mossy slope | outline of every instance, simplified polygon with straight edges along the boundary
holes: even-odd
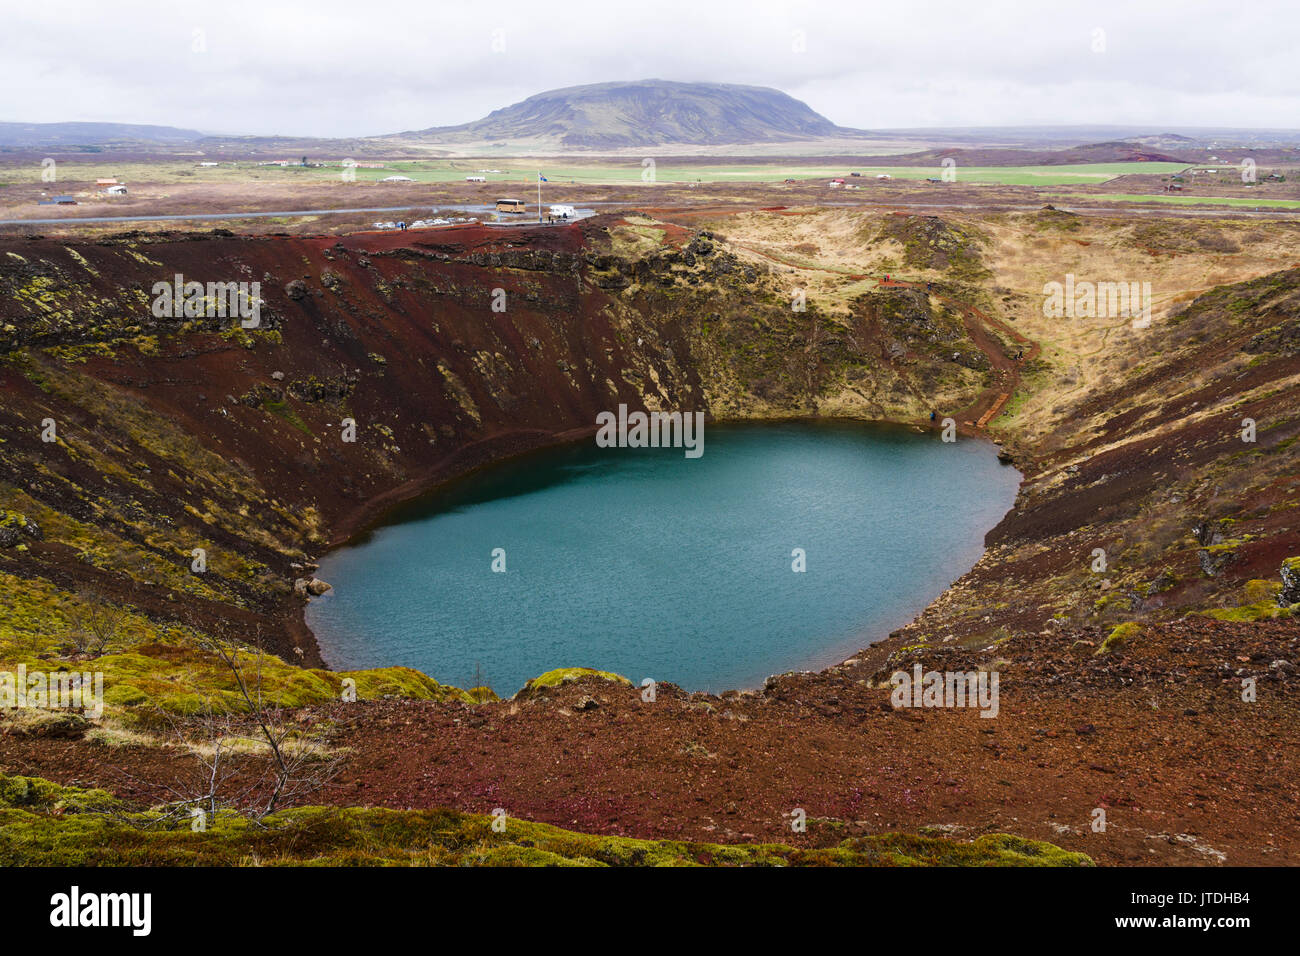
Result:
[[[503,833],[493,832],[493,817],[445,810],[396,811],[387,809],[306,807],[282,811],[257,824],[238,816],[220,817],[203,832],[192,832],[187,821],[181,829],[144,829],[154,815],[122,812],[105,791],[62,787],[40,779],[0,775],[0,865],[252,865],[639,866],[751,865],[764,866],[1046,866],[1090,866],[1089,857],[1050,845],[1003,834],[986,835],[966,844],[929,836],[894,834],[849,839],[831,848],[801,849],[779,844],[726,845],[585,835],[542,824],[508,819]]]

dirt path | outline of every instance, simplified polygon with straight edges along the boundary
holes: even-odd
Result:
[[[1020,384],[1022,365],[1038,357],[1042,347],[1002,320],[993,318],[976,307],[930,290],[926,283],[888,279],[878,283],[881,288],[899,288],[924,289],[944,304],[959,311],[968,334],[973,342],[988,358],[995,372],[995,384],[981,393],[973,404],[960,413],[960,421],[965,425],[978,431],[984,431],[987,425],[1002,409]],[[1010,357],[1005,354],[995,336],[989,331],[995,328],[1026,349],[1020,358]]]
[[[978,432],[986,431],[987,426],[1001,411],[1021,382],[1021,366],[1041,355],[1041,345],[1030,339],[1001,319],[993,318],[977,307],[931,290],[929,283],[913,282],[885,278],[877,281],[877,288],[923,289],[946,305],[959,311],[968,334],[973,342],[989,360],[995,372],[995,384],[982,392],[972,404],[958,413],[958,422]],[[779,265],[804,271],[815,271],[854,281],[869,279],[870,275],[789,262],[749,244],[734,242],[739,247]],[[1025,347],[1020,358],[1007,357],[989,328],[996,328],[1019,346]]]
[[[732,240],[732,244],[736,246],[779,265],[803,271],[814,271],[826,273],[838,277],[856,281],[871,278],[867,273],[857,273],[817,266],[804,265],[796,262],[792,262],[782,259],[777,256],[748,244]]]
[[[968,429],[978,432],[985,432],[989,423],[999,414],[1020,383],[1022,365],[1041,355],[1041,345],[1030,339],[1001,319],[993,318],[977,307],[933,291],[927,283],[884,278],[877,280],[877,288],[899,288],[924,290],[946,305],[957,310],[972,341],[989,360],[995,372],[995,384],[981,392],[972,404],[958,413],[957,420]],[[819,272],[854,281],[870,279],[869,274],[789,262],[754,246],[733,240],[735,245],[778,265],[803,271]],[[1007,356],[990,329],[996,329],[1024,348],[1020,358]]]

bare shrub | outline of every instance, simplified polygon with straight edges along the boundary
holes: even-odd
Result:
[[[203,642],[203,648],[217,656],[233,678],[238,702],[233,708],[224,700],[205,699],[198,713],[182,716],[160,710],[158,720],[167,729],[168,744],[189,752],[192,762],[181,762],[179,770],[167,784],[126,775],[151,790],[161,789],[170,798],[144,827],[167,826],[186,816],[213,819],[222,812],[243,814],[256,821],[326,788],[337,774],[342,757],[311,740],[294,725],[291,711],[268,704],[264,695],[263,665],[266,653],[260,648],[215,639]]]
[[[126,609],[108,603],[98,592],[87,590],[77,592],[75,604],[67,611],[70,625],[69,639],[79,653],[94,657],[101,656],[118,637],[127,615]]]

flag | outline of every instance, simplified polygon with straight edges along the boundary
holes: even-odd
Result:
[[[539,172],[538,175],[538,182],[546,182],[550,181]]]

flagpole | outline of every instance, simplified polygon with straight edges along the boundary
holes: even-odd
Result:
[[[538,171],[537,193],[538,197],[538,210],[539,224],[543,223],[542,222],[541,188],[541,173]]]

